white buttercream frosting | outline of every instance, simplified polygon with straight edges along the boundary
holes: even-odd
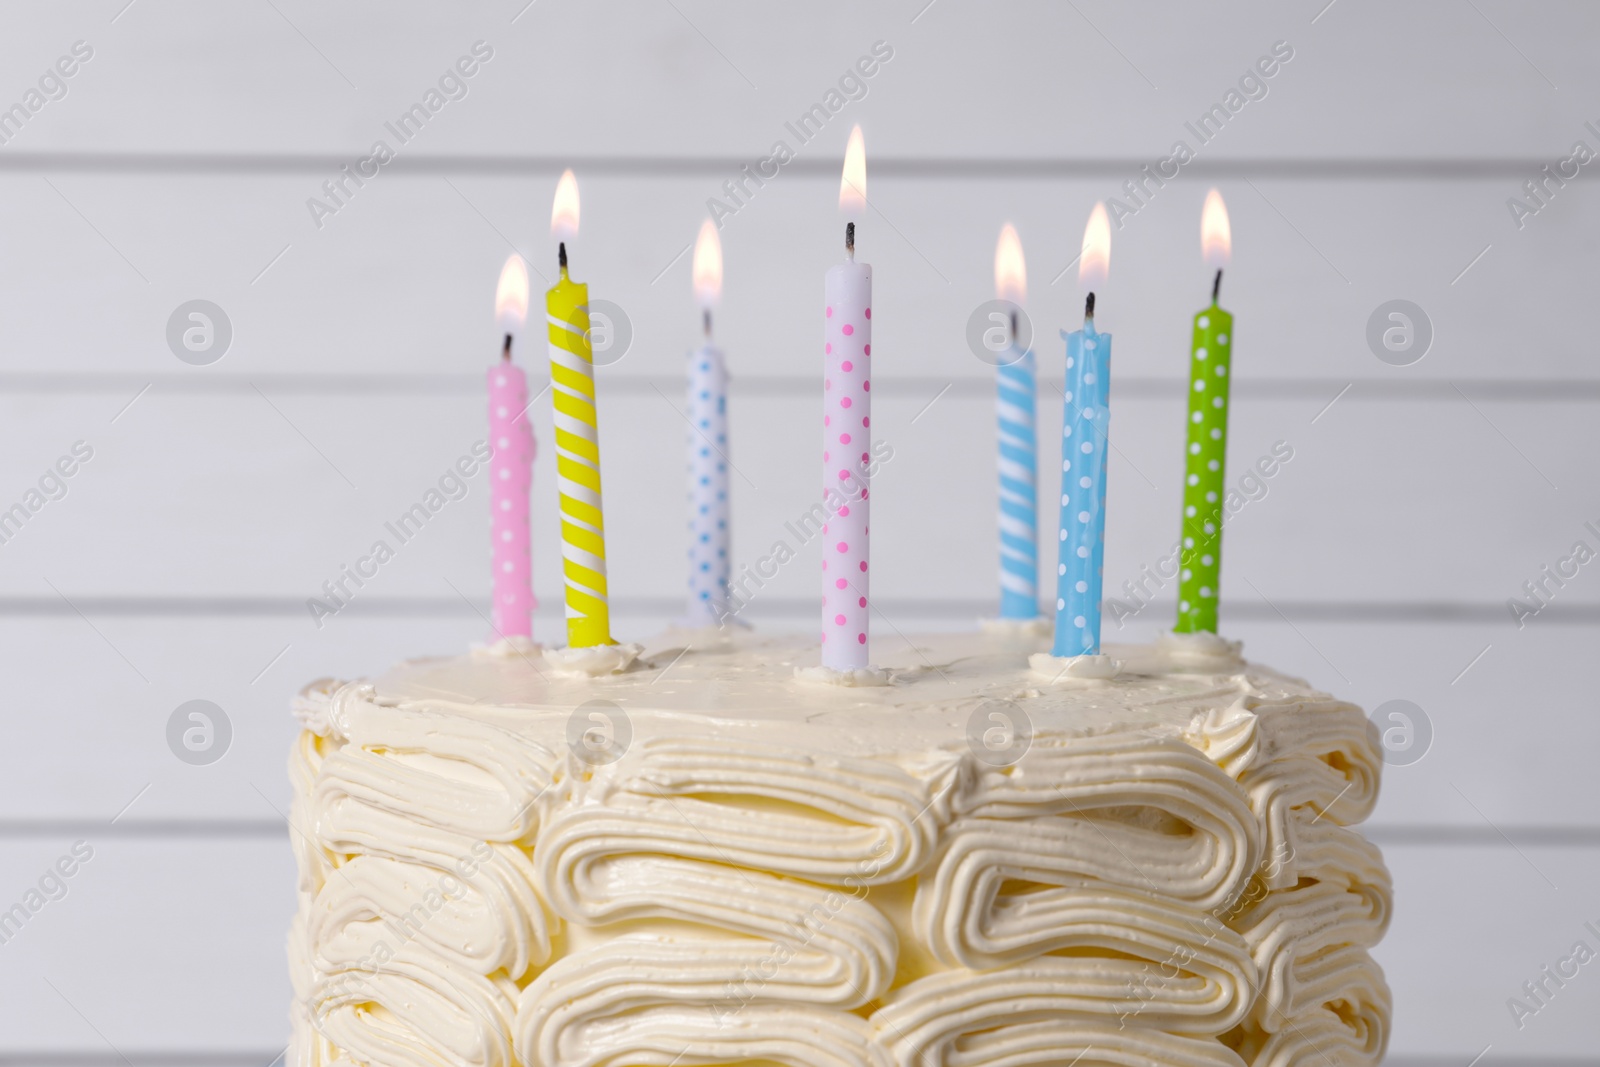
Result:
[[[795,667],[795,677],[803,682],[852,688],[880,687],[892,684],[893,676],[889,670],[872,666],[860,668],[836,669],[821,665]]]
[[[1084,1061],[1212,1065],[1379,1062],[1391,1005],[1370,950],[1388,923],[1391,889],[1379,853],[1351,829],[1374,805],[1381,754],[1361,710],[1216,648],[1175,657],[1171,646],[1108,646],[1121,671],[1078,686],[1044,685],[1027,662],[1049,639],[990,634],[920,638],[879,657],[891,686],[809,685],[795,675],[816,660],[804,642],[743,634],[700,645],[679,632],[640,652],[653,669],[574,677],[526,656],[488,654],[411,662],[370,683],[313,682],[294,702],[304,730],[291,758],[301,906],[290,935],[295,1067],[353,1064],[591,1067],[748,1062],[806,1067],[1035,1067]],[[979,740],[997,708],[1026,727],[996,752]]]
[[[1186,671],[1226,673],[1243,669],[1242,642],[1231,641],[1209,632],[1178,633],[1162,632],[1155,643],[1155,654],[1174,672]]]
[[[1092,686],[1110,682],[1120,673],[1122,664],[1108,655],[1100,654],[1088,654],[1068,656],[1057,656],[1052,653],[1040,652],[1028,656],[1029,665],[1034,675],[1050,684],[1073,686]]]
[[[546,662],[557,674],[575,677],[598,677],[625,672],[633,665],[643,651],[643,646],[638,644],[609,644],[583,647],[571,647],[556,649],[543,649],[543,656]]]

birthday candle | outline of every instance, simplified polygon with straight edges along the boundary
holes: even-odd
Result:
[[[552,215],[552,230],[561,241],[558,254],[560,280],[547,293],[548,346],[551,366],[568,642],[574,648],[614,644],[610,632],[598,437],[587,285],[570,280],[565,240],[575,236],[578,228],[578,194],[574,176],[569,169],[558,184]]]
[[[1195,315],[1192,335],[1182,532],[1182,548],[1178,592],[1178,613],[1174,633],[1213,632],[1217,630],[1225,477],[1225,465],[1233,316],[1218,305],[1222,271],[1231,252],[1231,230],[1221,195],[1213,188],[1208,194],[1202,214],[1202,248],[1207,265],[1216,269],[1211,305]]]
[[[531,582],[530,485],[535,448],[534,437],[526,416],[528,402],[526,377],[522,369],[511,361],[513,337],[520,334],[526,320],[529,286],[526,266],[520,255],[513,253],[503,267],[496,293],[496,319],[505,336],[501,359],[488,369],[489,427],[491,445],[490,484],[492,559],[492,625],[500,637],[532,637],[531,616],[536,605]]]
[[[839,671],[866,668],[870,662],[868,642],[870,387],[872,269],[854,260],[855,222],[846,226],[846,262],[831,267],[825,275],[825,313],[823,498],[832,514],[824,529],[821,663]],[[860,126],[852,131],[845,158],[840,197],[841,212],[860,214],[865,205],[865,161]]]
[[[1109,372],[1112,337],[1095,329],[1095,294],[1087,295],[1083,329],[1063,334],[1066,345],[1058,579],[1053,654],[1059,657],[1100,654],[1100,637],[1109,416]],[[1086,228],[1080,265],[1080,285],[1091,286],[1105,280],[1109,265],[1110,231],[1104,204],[1097,204]]]
[[[723,263],[715,225],[709,219],[703,223],[695,249],[693,272],[695,293],[702,310],[706,343],[690,354],[688,380],[689,562],[687,623],[693,626],[717,625],[729,610],[730,534],[729,474],[727,456],[727,375],[723,354],[712,342],[712,310],[720,295]]]
[[[1000,353],[996,371],[999,466],[1000,618],[1033,621],[1038,615],[1037,573],[1038,569],[1037,531],[1036,362],[1033,353],[1018,346],[1016,314],[1012,316],[1008,347]],[[995,250],[996,298],[1020,305],[1026,295],[1025,260],[1015,228],[1005,224]]]

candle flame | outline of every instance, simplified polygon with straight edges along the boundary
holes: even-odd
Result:
[[[1208,192],[1203,209],[1201,223],[1201,238],[1203,257],[1207,266],[1214,269],[1220,269],[1227,266],[1231,258],[1231,229],[1226,207],[1218,190],[1213,188]]]
[[[569,241],[576,238],[579,226],[580,203],[577,183],[573,170],[567,169],[562,175],[558,183],[553,200],[551,222],[552,235],[559,241]]]
[[[1086,225],[1079,262],[1079,286],[1090,290],[1104,283],[1108,277],[1111,246],[1111,234],[1107,212],[1103,202],[1097,202]]]
[[[856,219],[864,212],[866,201],[866,168],[864,142],[860,124],[853,127],[847,146],[843,166],[839,199],[839,209],[847,218]]]
[[[702,308],[709,309],[718,303],[722,287],[723,263],[720,241],[715,224],[709,218],[703,222],[696,243],[693,260],[693,282],[696,299]]]
[[[996,298],[1020,305],[1026,300],[1026,271],[1024,254],[1016,229],[1008,222],[1003,228],[997,242],[994,265]]]
[[[530,283],[526,265],[520,254],[512,253],[505,262],[498,281],[495,300],[495,310],[496,322],[504,333],[513,334],[519,332],[525,324],[528,307]]]

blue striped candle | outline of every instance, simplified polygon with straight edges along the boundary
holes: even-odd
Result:
[[[1112,336],[1095,330],[1091,292],[1083,329],[1062,335],[1066,343],[1060,525],[1060,554],[1053,656],[1099,655],[1109,416],[1109,370]]]
[[[1006,354],[1008,361],[997,366],[997,404],[999,461],[1000,618],[1015,620],[1031,620],[1038,617],[1037,575],[1038,571],[1037,524],[1036,360],[1031,350],[1019,352],[1014,346]]]

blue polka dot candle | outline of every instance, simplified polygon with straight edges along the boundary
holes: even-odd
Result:
[[[693,272],[695,293],[702,312],[705,344],[689,354],[687,408],[688,422],[689,521],[687,625],[717,626],[728,610],[730,516],[727,425],[727,375],[722,352],[712,344],[712,311],[720,296],[723,260],[715,226],[708,220],[703,223],[695,250]]]
[[[821,664],[834,671],[862,670],[869,667],[869,581],[870,393],[872,267],[855,261],[855,222],[846,227],[846,262],[830,267],[825,276],[823,469],[822,497],[830,517],[823,528]],[[852,132],[846,154],[840,196],[840,210],[848,216],[861,214],[865,205],[865,165],[861,131],[857,126]]]
[[[1007,348],[998,353],[997,390],[1000,567],[1000,619],[1032,621],[1038,617],[1037,474],[1036,414],[1037,398],[1036,361],[1033,353],[1018,346],[1016,317],[1013,313]],[[1000,233],[995,256],[996,298],[1021,306],[1026,294],[1025,259],[1016,230],[1008,222]]]
[[[1216,269],[1211,305],[1195,315],[1190,350],[1191,372],[1187,421],[1182,529],[1176,633],[1213,632],[1217,631],[1226,451],[1233,316],[1218,305],[1222,272],[1231,251],[1231,232],[1225,206],[1217,189],[1209,191],[1202,215],[1202,248],[1207,265]]]
[[[1063,334],[1066,344],[1057,592],[1053,656],[1064,657],[1100,654],[1100,643],[1109,416],[1111,335],[1095,329],[1095,293],[1088,292],[1083,329]],[[1086,228],[1080,264],[1080,284],[1090,288],[1105,279],[1109,267],[1110,231],[1104,204],[1097,204]]]

